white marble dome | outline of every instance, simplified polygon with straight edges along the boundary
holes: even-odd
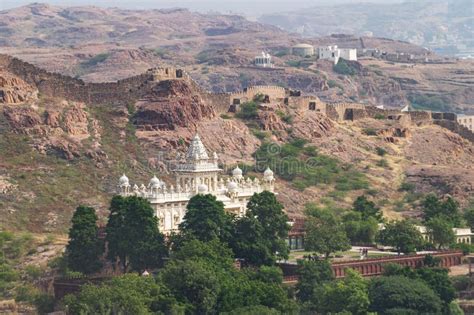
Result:
[[[161,183],[159,179],[156,176],[152,176],[154,177],[150,180],[150,184],[149,182],[150,187],[157,188],[161,186]]]
[[[268,168],[264,171],[264,177],[273,177],[274,173],[273,172],[270,168],[266,167]]]
[[[227,188],[229,192],[235,192],[238,188],[238,184],[235,182],[231,181],[227,184]]]
[[[129,185],[129,181],[128,177],[124,174],[120,177],[119,181],[119,185],[122,186],[127,186]]]
[[[200,184],[198,187],[198,193],[202,194],[207,192],[208,190],[208,189],[207,185],[203,184]]]
[[[233,176],[236,177],[241,177],[243,173],[241,169],[237,166],[232,172]]]

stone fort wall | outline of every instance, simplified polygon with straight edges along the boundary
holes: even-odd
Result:
[[[250,100],[254,98],[258,94],[268,95],[270,99],[284,99],[286,96],[286,89],[282,87],[276,86],[254,86],[246,88],[244,91],[239,92],[231,93],[231,99],[240,99],[244,101]]]
[[[401,112],[397,110],[385,110],[359,103],[323,103],[317,97],[309,96],[288,96],[288,92],[285,88],[278,86],[253,86],[239,92],[229,93],[213,93],[204,89],[184,70],[172,67],[150,69],[146,73],[114,82],[98,83],[87,83],[82,80],[47,71],[16,58],[0,54],[0,67],[5,69],[21,78],[31,85],[36,86],[41,94],[51,97],[59,97],[94,105],[111,103],[116,104],[128,104],[136,101],[143,95],[157,82],[164,80],[182,79],[190,83],[201,96],[204,102],[212,106],[216,113],[226,113],[235,99],[244,102],[252,99],[258,94],[266,95],[272,100],[285,100],[290,105],[322,112],[334,121],[352,120],[352,121],[369,117],[373,118],[379,115],[386,117],[398,115],[407,115],[413,123],[419,124],[426,123],[434,123],[450,130],[474,143],[474,133],[457,123],[455,113],[433,113],[425,111]],[[315,108],[309,108],[310,102],[315,102]]]

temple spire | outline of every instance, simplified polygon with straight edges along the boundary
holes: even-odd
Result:
[[[196,134],[193,138],[186,154],[186,160],[190,161],[203,160],[209,160],[209,157],[207,151],[202,142],[198,134],[196,132]]]

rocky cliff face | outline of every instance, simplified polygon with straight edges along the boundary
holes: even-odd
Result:
[[[215,114],[213,108],[204,102],[199,94],[189,83],[183,80],[169,80],[160,82],[149,91],[144,100],[139,101],[135,104],[136,108],[136,112],[133,116],[133,122],[140,130],[174,130],[178,127],[196,127],[196,123],[204,119],[214,118]]]
[[[34,88],[19,78],[6,72],[0,72],[0,104],[17,104],[26,102],[37,98],[38,91]]]

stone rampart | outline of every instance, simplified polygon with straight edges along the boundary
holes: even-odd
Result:
[[[431,113],[427,111],[411,111],[407,113],[410,115],[412,121],[415,123],[432,122]]]
[[[471,131],[466,127],[458,123],[457,122],[457,121],[441,119],[437,119],[433,120],[434,125],[435,124],[450,130],[451,131],[457,134],[471,142],[474,143],[474,133]]]
[[[365,109],[366,105],[358,103],[328,103],[327,106],[326,110],[328,117],[332,119],[337,121],[341,121],[345,119],[345,114],[347,109]]]
[[[241,99],[243,103],[245,101],[251,100],[258,94],[269,95],[270,100],[283,99],[286,97],[286,89],[282,87],[276,86],[251,86],[239,92],[231,93],[231,99]]]

